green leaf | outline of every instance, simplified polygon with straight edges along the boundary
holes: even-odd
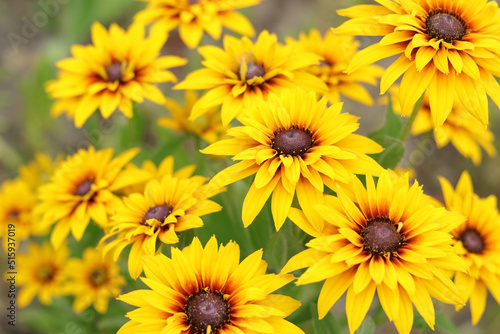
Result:
[[[326,316],[323,319],[319,320],[317,309],[317,304],[311,303],[309,308],[312,316],[312,325],[314,334],[335,334],[342,333],[342,329],[338,321],[331,312],[328,312]]]
[[[376,325],[372,317],[370,316],[366,316],[359,328],[356,330],[355,334],[370,334],[374,333],[375,329],[376,329]]]
[[[436,331],[440,331],[444,333],[455,334],[460,334],[460,332],[453,324],[448,317],[441,313],[436,313],[435,320],[435,324],[434,326]],[[427,331],[431,332],[432,330],[427,324],[420,314],[415,313],[413,326],[415,329],[419,329],[423,331]]]
[[[270,238],[266,250],[266,258],[271,268],[277,269],[275,271],[280,271],[288,260],[292,257],[305,249],[305,239],[302,232],[301,234],[294,233],[292,223],[288,219],[280,230],[280,231],[273,233]]]

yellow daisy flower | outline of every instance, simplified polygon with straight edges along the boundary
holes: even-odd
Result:
[[[425,93],[423,101],[411,129],[412,134],[416,136],[429,131],[433,131],[436,144],[438,148],[442,148],[451,142],[452,144],[463,157],[470,158],[475,165],[480,165],[482,158],[481,148],[483,148],[490,157],[496,156],[496,150],[493,143],[495,138],[493,133],[474,117],[463,108],[458,100],[455,100],[451,111],[443,125],[439,127],[434,127],[430,108],[429,95]],[[394,113],[401,114],[401,110],[396,102],[398,91],[397,86],[393,86],[390,90]]]
[[[113,149],[109,148],[97,151],[92,147],[86,150],[82,149],[72,156],[68,157],[55,172],[50,181],[40,187],[39,197],[41,202],[36,209],[43,214],[41,226],[49,226],[55,223],[55,227],[51,234],[51,242],[57,248],[63,243],[70,231],[77,241],[81,239],[91,219],[101,227],[105,227],[108,221],[108,215],[121,205],[120,199],[114,192],[133,184],[142,182],[149,175],[139,170],[123,170],[124,166],[138,153],[139,149],[132,149],[125,152],[113,159]]]
[[[262,31],[254,45],[247,36],[240,39],[226,35],[223,40],[224,49],[213,46],[205,46],[197,49],[204,59],[203,64],[206,68],[199,69],[189,74],[185,80],[176,85],[174,89],[209,89],[193,106],[190,119],[195,119],[206,113],[213,108],[222,105],[221,114],[223,124],[227,125],[231,120],[240,114],[244,106],[254,107],[257,98],[266,98],[269,93],[299,86],[304,89],[325,92],[329,89],[321,79],[305,71],[308,66],[319,64],[321,57],[312,53],[300,52],[294,52],[294,48],[286,47],[278,43],[276,35]]]
[[[451,231],[461,224],[466,218],[457,213],[433,206],[429,197],[424,194],[416,181],[410,188],[407,177],[395,178],[385,170],[379,178],[376,187],[372,176],[366,176],[366,187],[353,175],[351,192],[346,192],[340,187],[335,188],[338,197],[325,196],[325,202],[315,207],[325,220],[325,229],[318,232],[299,209],[292,209],[289,217],[299,227],[314,237],[307,245],[308,249],[292,257],[281,271],[286,273],[302,268],[309,267],[298,279],[297,285],[308,284],[325,280],[318,299],[318,314],[322,319],[338,299],[347,291],[345,307],[350,333],[354,333],[364,319],[376,291],[381,305],[387,316],[395,325],[400,334],[409,334],[413,323],[413,305],[432,329],[435,316],[432,297],[449,304],[464,304],[459,292],[447,274],[448,270],[467,271],[466,263],[453,251]]]
[[[500,215],[497,208],[497,199],[493,195],[481,200],[474,192],[472,182],[468,172],[463,172],[455,190],[447,180],[441,177],[439,178],[443,192],[446,208],[457,212],[467,217],[466,221],[452,231],[455,242],[455,250],[467,263],[470,267],[470,274],[457,272],[455,276],[455,282],[465,299],[470,301],[472,324],[477,324],[485,311],[488,289],[500,305],[500,260],[498,256],[500,252],[500,238],[498,231],[500,224]]]
[[[116,261],[123,248],[132,243],[128,261],[129,272],[132,278],[136,279],[141,273],[143,269],[141,259],[143,255],[154,255],[157,249],[157,239],[166,244],[174,244],[179,241],[177,233],[190,229],[203,226],[203,222],[200,217],[201,216],[221,210],[221,206],[207,199],[225,190],[221,188],[215,189],[203,183],[208,179],[200,176],[183,179],[175,178],[167,174],[161,181],[153,180],[148,183],[143,193],[135,193],[123,199],[124,206],[118,210],[117,214],[113,216],[109,226],[110,230],[101,241],[101,245],[105,245],[103,249],[105,254],[114,249],[114,257]]]
[[[35,296],[38,296],[39,301],[45,305],[49,305],[54,297],[63,296],[63,287],[66,277],[64,268],[66,264],[69,253],[69,251],[64,244],[56,250],[48,243],[45,243],[40,246],[32,242],[29,246],[27,254],[18,254],[18,260],[19,270],[16,278],[20,289],[17,300],[19,308],[24,308],[30,304]]]
[[[50,177],[63,159],[61,155],[58,156],[53,160],[48,156],[42,153],[36,153],[33,160],[24,165],[19,168],[19,178],[25,181],[29,186],[32,190],[37,190],[40,185],[44,183],[49,181]]]
[[[331,32],[327,32],[323,38],[317,29],[310,29],[309,34],[301,33],[298,40],[287,38],[287,44],[295,47],[299,50],[314,53],[322,57],[320,64],[308,67],[307,71],[315,75],[325,82],[329,88],[327,93],[323,94],[329,98],[329,102],[333,104],[341,101],[340,95],[342,95],[364,104],[372,106],[373,100],[369,93],[361,83],[366,83],[372,85],[377,85],[377,79],[381,77],[383,73],[383,69],[376,65],[367,65],[359,69],[348,75],[345,71],[350,61],[357,51],[360,43],[351,36],[341,35],[337,35]]]
[[[262,250],[258,250],[240,262],[240,248],[235,242],[230,242],[225,246],[217,246],[217,240],[213,236],[204,248],[196,237],[188,247],[181,250],[172,247],[172,257],[168,258],[162,254],[155,256],[145,256],[143,261],[146,275],[142,280],[150,289],[133,291],[117,298],[139,308],[126,314],[131,320],[119,330],[117,334],[133,334],[141,332],[156,333],[179,333],[190,334],[207,333],[218,334],[241,333],[253,333],[257,334],[272,333],[303,334],[302,330],[284,319],[300,306],[299,302],[287,296],[271,293],[295,279],[292,275],[266,274],[267,264],[262,258]]]
[[[429,94],[430,109],[435,126],[442,126],[453,106],[454,101],[457,96],[464,108],[484,124],[488,124],[488,107],[487,94],[500,107],[500,86],[493,75],[500,76],[500,13],[496,1],[476,0],[444,0],[440,1],[428,0],[376,0],[380,5],[360,5],[338,11],[340,15],[352,18],[333,31],[340,33],[359,35],[384,36],[381,41],[362,50],[354,56],[347,70],[348,73],[384,58],[400,54],[399,58],[388,67],[381,78],[381,93],[383,93],[404,73],[401,83],[399,98],[403,114],[409,114],[417,101],[426,90]]]
[[[255,32],[250,20],[235,10],[252,6],[259,4],[262,0],[140,0],[148,3],[147,7],[138,13],[134,18],[136,22],[147,24],[154,22],[164,26],[168,32],[179,26],[179,35],[183,42],[190,48],[196,47],[200,42],[205,31],[214,39],[219,40],[222,32],[222,26],[243,35],[253,36]]]
[[[86,309],[92,304],[97,312],[103,314],[107,312],[109,299],[118,297],[121,292],[121,288],[126,282],[123,276],[120,275],[120,269],[110,256],[105,256],[99,251],[93,248],[88,248],[84,251],[82,259],[76,258],[70,259],[66,267],[67,275],[69,280],[65,287],[66,294],[75,296],[73,304],[73,308],[76,312],[80,312]]]
[[[53,116],[64,112],[75,121],[75,126],[81,127],[96,109],[100,110],[102,116],[107,119],[117,108],[128,118],[132,117],[132,101],[142,103],[145,98],[159,104],[164,103],[165,98],[163,94],[153,83],[173,82],[177,80],[174,74],[166,69],[186,64],[186,60],[175,56],[160,56],[160,52],[168,36],[165,30],[158,27],[152,29],[146,39],[144,26],[135,23],[126,32],[116,24],[112,24],[108,31],[99,23],[95,22],[91,28],[93,44],[85,46],[75,45],[71,49],[73,57],[58,62],[57,67],[61,70],[58,75],[58,79],[48,82],[46,89],[51,97],[58,100],[53,108]]]
[[[210,144],[222,138],[229,127],[222,125],[221,115],[220,114],[218,108],[213,108],[207,111],[195,120],[190,120],[189,118],[192,108],[199,98],[196,92],[187,90],[185,94],[185,108],[175,101],[167,98],[164,105],[170,112],[172,117],[165,117],[158,120],[158,125],[174,130],[193,134]]]
[[[245,226],[250,225],[272,193],[271,209],[276,229],[280,229],[286,218],[296,192],[299,203],[313,222],[317,223],[320,230],[322,221],[313,210],[306,209],[321,200],[325,184],[332,189],[336,181],[349,182],[351,173],[364,174],[370,172],[378,175],[383,169],[366,153],[377,153],[383,150],[381,146],[367,138],[353,133],[358,127],[357,118],[346,113],[341,114],[341,102],[327,108],[327,97],[318,101],[314,92],[307,93],[299,89],[282,91],[281,95],[269,94],[268,101],[257,99],[256,108],[247,113],[245,118],[241,118],[242,126],[232,128],[226,133],[233,138],[218,141],[200,152],[208,154],[221,155],[234,155],[232,159],[239,162],[218,173],[210,182],[220,187],[255,174],[255,179],[247,194],[243,204],[242,220]]]

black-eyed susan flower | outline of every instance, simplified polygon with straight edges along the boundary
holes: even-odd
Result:
[[[299,203],[311,220],[318,224],[316,228],[321,229],[321,221],[311,208],[322,199],[325,184],[332,189],[336,182],[349,182],[352,173],[364,174],[369,172],[378,175],[382,169],[367,153],[377,153],[382,151],[382,147],[370,139],[353,133],[358,127],[357,118],[341,111],[342,103],[337,103],[328,108],[326,96],[318,101],[314,92],[307,93],[299,89],[282,91],[281,95],[269,94],[267,102],[257,98],[256,109],[251,109],[241,118],[242,126],[232,128],[226,133],[232,138],[219,141],[202,150],[203,153],[218,155],[232,155],[234,160],[239,162],[218,173],[210,182],[218,186],[223,186],[255,174],[255,179],[248,192],[243,204],[242,220],[245,226],[250,225],[272,193],[271,208],[276,230],[281,227],[286,218],[295,194]]]
[[[327,84],[328,88],[328,92],[324,93],[329,99],[329,103],[336,103],[341,101],[341,95],[367,105],[373,105],[373,100],[366,88],[361,83],[373,85],[377,85],[377,81],[383,73],[383,69],[376,65],[367,65],[359,68],[348,75],[345,71],[350,61],[358,50],[360,43],[351,36],[334,34],[330,31],[326,33],[324,37],[315,29],[310,29],[309,34],[301,33],[298,40],[287,38],[287,44],[291,45],[299,50],[314,53],[322,57],[319,64],[308,67],[307,71],[317,76]]]
[[[155,254],[157,249],[157,240],[166,244],[174,244],[178,242],[177,233],[187,230],[203,226],[203,222],[200,216],[219,211],[222,207],[208,198],[226,189],[222,188],[216,189],[204,184],[207,178],[199,176],[181,179],[166,175],[161,181],[152,180],[147,184],[143,193],[134,193],[127,197],[123,198],[124,206],[118,210],[117,214],[113,216],[109,226],[110,232],[102,239],[101,244],[105,245],[103,249],[106,254],[114,250],[114,258],[117,259],[120,253],[127,245],[132,244],[128,260],[128,267],[131,277],[135,279],[140,275],[143,269],[141,260],[142,256]]]
[[[18,263],[19,269],[17,277],[17,283],[20,289],[17,301],[20,308],[28,306],[36,295],[41,303],[48,306],[52,301],[52,297],[58,297],[64,295],[64,286],[66,278],[66,274],[64,269],[68,259],[69,251],[67,247],[63,245],[56,250],[47,242],[39,246],[35,243],[31,243],[26,254],[20,253],[18,256]]]
[[[491,157],[496,156],[496,150],[493,143],[495,138],[493,133],[462,107],[460,101],[456,99],[453,104],[452,110],[445,121],[442,126],[434,127],[430,107],[428,94],[425,93],[421,106],[412,126],[411,133],[416,136],[429,131],[433,131],[436,144],[438,148],[442,148],[451,143],[461,155],[472,160],[475,165],[480,165],[482,158],[481,147]],[[396,102],[398,91],[398,87],[394,86],[389,89],[393,103],[393,109],[395,113],[401,114],[401,110]]]
[[[314,75],[305,71],[308,66],[319,64],[321,57],[312,53],[302,52],[294,52],[294,48],[286,47],[278,43],[276,35],[263,31],[259,36],[254,45],[247,36],[240,39],[226,35],[223,40],[224,49],[214,46],[205,46],[197,49],[204,59],[202,63],[205,67],[189,74],[185,80],[176,85],[173,89],[208,89],[192,107],[190,119],[195,119],[204,114],[213,108],[222,105],[221,114],[223,124],[226,125],[241,113],[244,106],[254,107],[257,98],[266,98],[269,93],[291,88],[298,87],[308,90],[327,92],[328,88],[324,82]]]
[[[139,308],[126,314],[131,320],[119,330],[117,334],[131,334],[143,332],[154,333],[180,333],[189,334],[210,333],[214,334],[247,333],[263,334],[272,333],[304,334],[298,327],[284,319],[300,306],[299,302],[285,295],[272,294],[276,290],[295,279],[292,275],[276,274],[266,274],[267,264],[262,258],[262,250],[256,251],[240,262],[240,248],[234,241],[218,247],[216,237],[212,237],[204,248],[196,237],[188,247],[181,250],[172,247],[172,257],[168,258],[162,254],[155,256],[144,256],[145,276],[142,280],[150,289],[133,291],[117,298]]]
[[[148,3],[147,7],[138,13],[134,18],[136,22],[140,22],[144,24],[154,23],[164,26],[168,32],[179,26],[179,35],[183,42],[190,48],[196,47],[200,42],[204,32],[208,33],[214,39],[219,40],[224,27],[243,35],[253,36],[255,32],[250,21],[236,10],[252,6],[258,4],[262,0],[149,0],[140,0]]]
[[[51,242],[57,249],[71,232],[77,241],[81,239],[91,219],[103,229],[108,222],[108,216],[122,203],[116,193],[123,188],[143,181],[149,175],[140,170],[122,169],[138,152],[138,149],[131,149],[113,158],[113,149],[109,148],[96,151],[92,146],[87,149],[81,149],[75,154],[69,157],[56,169],[49,182],[40,187],[39,196],[40,202],[35,210],[43,214],[40,224],[47,226],[56,225],[51,234]]]
[[[76,312],[80,312],[93,305],[96,311],[103,314],[107,312],[109,299],[118,297],[121,292],[121,288],[126,282],[123,276],[120,275],[120,269],[111,256],[105,256],[98,250],[94,248],[88,248],[84,251],[82,259],[78,258],[73,258],[69,260],[65,268],[67,272],[68,281],[64,287],[66,294],[74,296],[73,308]]]
[[[145,28],[139,24],[134,24],[126,32],[116,24],[112,24],[108,31],[101,24],[96,22],[91,27],[93,44],[85,46],[75,45],[71,49],[73,57],[58,61],[57,66],[60,70],[57,80],[50,81],[47,85],[46,89],[50,96],[57,100],[52,112],[55,115],[65,112],[69,118],[73,118],[77,127],[81,127],[97,108],[106,119],[118,108],[128,118],[132,117],[132,102],[142,103],[145,98],[161,105],[165,98],[163,94],[154,84],[164,82],[173,82],[177,80],[173,73],[166,69],[186,64],[186,60],[175,56],[160,56],[160,52],[168,36],[165,30],[154,26],[150,31],[149,36],[145,39]]]
[[[455,189],[445,178],[439,178],[442,187],[446,208],[457,212],[467,217],[466,221],[452,231],[455,242],[455,250],[467,263],[470,267],[469,273],[457,272],[454,279],[456,284],[466,301],[470,301],[472,324],[477,324],[484,312],[487,301],[487,291],[489,290],[498,303],[500,303],[500,260],[498,256],[500,252],[500,238],[498,231],[500,224],[500,217],[497,207],[497,198],[492,195],[487,198],[480,198],[475,194],[469,172],[463,172]]]
[[[372,176],[366,176],[366,189],[356,176],[352,178],[352,189],[345,191],[340,187],[336,187],[337,197],[326,196],[324,204],[320,204],[315,207],[325,220],[324,230],[318,232],[299,209],[292,209],[289,217],[295,224],[314,237],[307,245],[308,249],[291,258],[282,271],[286,273],[302,268],[308,267],[295,283],[302,285],[325,280],[318,299],[318,314],[322,319],[338,299],[347,291],[346,302],[346,312],[350,333],[354,333],[364,319],[376,292],[381,305],[387,316],[395,325],[400,334],[409,334],[413,324],[413,305],[432,329],[435,316],[432,297],[449,304],[464,304],[459,291],[447,274],[448,270],[467,271],[467,264],[453,251],[451,230],[460,225],[465,219],[462,215],[432,205],[429,197],[424,194],[416,181],[410,188],[407,176],[398,178],[384,170],[379,178],[376,186]]]
[[[229,127],[222,125],[221,114],[220,116],[219,108],[215,107],[207,111],[201,116],[194,120],[189,119],[192,108],[199,98],[196,92],[187,90],[185,93],[185,105],[184,107],[175,101],[167,98],[164,105],[170,111],[171,117],[163,117],[158,120],[158,124],[163,127],[182,132],[195,135],[210,144],[222,138]]]
[[[382,5],[360,5],[338,11],[340,15],[352,18],[335,30],[335,32],[358,35],[384,36],[381,41],[362,50],[354,56],[347,70],[348,74],[361,67],[387,57],[401,55],[386,70],[380,80],[382,94],[403,74],[399,96],[402,112],[408,115],[421,95],[427,90],[434,125],[439,126],[443,124],[451,110],[455,99],[459,98],[464,108],[484,124],[488,124],[488,107],[487,94],[500,107],[500,87],[494,76],[500,76],[500,25],[498,5],[495,1],[471,0],[451,0],[435,1],[431,0],[389,1],[377,1]]]

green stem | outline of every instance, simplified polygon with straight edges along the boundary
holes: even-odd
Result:
[[[422,95],[418,100],[414,106],[414,108],[410,117],[406,123],[401,135],[400,139],[403,143],[407,138],[411,131],[412,126],[420,108],[422,104],[424,94],[422,94]]]

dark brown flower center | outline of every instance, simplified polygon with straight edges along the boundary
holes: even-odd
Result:
[[[207,333],[208,326],[210,326],[212,333],[230,322],[230,309],[228,304],[221,293],[212,293],[212,292],[204,290],[188,297],[185,307],[185,311],[187,316],[187,320],[191,327],[191,333]]]
[[[107,271],[103,268],[95,268],[90,274],[90,280],[93,286],[98,287],[104,284],[108,281],[108,276]]]
[[[18,219],[20,215],[20,211],[17,209],[13,209],[9,211],[7,217],[8,215],[8,218],[12,220],[16,220]]]
[[[199,0],[188,0],[188,1],[190,5],[195,4],[199,2]]]
[[[105,70],[108,78],[108,82],[121,81],[122,79],[122,64],[120,63],[112,63],[112,64],[106,67]]]
[[[455,40],[461,40],[466,33],[467,29],[465,22],[457,15],[451,12],[450,13],[439,10],[435,10],[430,12],[426,20],[426,29],[427,34],[433,38],[442,39],[447,42],[450,43]]]
[[[292,125],[292,128],[278,132],[274,132],[275,136],[272,140],[272,148],[276,150],[280,155],[290,155],[295,156],[300,155],[304,153],[313,146],[314,142],[310,129],[299,129]]]
[[[85,180],[79,184],[74,192],[74,195],[79,196],[84,196],[88,193],[90,192],[93,182],[94,184],[93,180]]]
[[[477,230],[473,229],[474,228],[470,228],[463,231],[459,238],[459,240],[461,240],[464,247],[468,252],[475,253],[480,253],[484,250],[485,246],[484,240]]]
[[[51,264],[41,264],[37,269],[36,275],[39,281],[43,283],[51,283],[54,278],[56,272],[56,268]]]
[[[163,222],[168,216],[171,212],[173,208],[169,205],[168,204],[164,204],[162,205],[158,205],[149,209],[144,215],[142,220],[142,224],[147,225],[147,220],[151,219],[155,219],[161,222]]]
[[[393,225],[390,219],[385,217],[380,217],[367,221],[367,226],[362,230],[360,235],[364,238],[364,250],[376,255],[383,255],[395,253],[404,243],[404,238],[398,231],[395,225]]]
[[[247,71],[245,76],[245,80],[247,81],[255,77],[261,77],[265,75],[265,70],[263,66],[252,63],[248,63],[247,66]],[[239,71],[240,73],[240,77],[242,76],[241,71],[241,66]]]

